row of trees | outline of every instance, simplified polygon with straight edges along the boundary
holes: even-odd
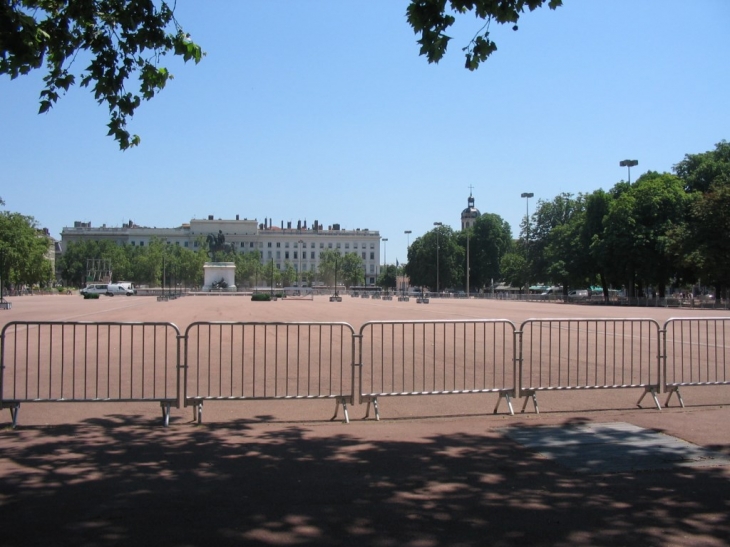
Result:
[[[722,140],[712,151],[688,155],[673,168],[673,173],[647,172],[632,184],[621,181],[608,191],[600,190],[576,196],[564,192],[551,200],[539,200],[533,215],[522,223],[519,240],[511,240],[509,225],[497,215],[485,214],[477,220],[473,228],[458,233],[442,225],[414,241],[408,252],[408,263],[405,270],[413,285],[436,287],[438,275],[439,288],[464,286],[466,278],[466,255],[469,248],[470,286],[480,288],[501,280],[519,288],[534,283],[560,285],[566,295],[569,287],[601,286],[606,297],[610,287],[624,289],[632,296],[646,295],[650,288],[663,298],[669,286],[686,287],[699,282],[714,287],[717,296],[730,285],[730,145]]]
[[[58,268],[61,277],[68,285],[83,286],[86,280],[88,259],[105,259],[111,262],[115,280],[129,280],[137,283],[155,286],[179,284],[185,286],[200,286],[203,282],[203,266],[213,253],[213,260],[234,262],[236,266],[236,286],[252,286],[265,285],[293,286],[300,278],[293,262],[286,261],[282,269],[276,268],[273,261],[262,263],[260,253],[236,253],[231,246],[211,248],[210,241],[201,238],[195,250],[167,243],[160,239],[152,239],[148,246],[119,246],[109,241],[83,241],[69,244],[59,261]],[[328,250],[321,253],[318,271],[302,272],[302,282],[311,285],[318,281],[331,287],[336,281],[347,286],[364,283],[364,262],[355,252],[341,255],[335,251]]]

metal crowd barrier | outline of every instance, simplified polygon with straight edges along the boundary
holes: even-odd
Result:
[[[347,404],[353,404],[354,396],[353,370],[354,330],[348,323],[295,323],[197,322],[190,325],[185,331],[184,370],[184,405],[194,407],[194,419],[201,423],[204,401],[227,400],[294,399],[334,399],[336,404],[333,421],[342,405],[346,423],[349,419]]]
[[[171,405],[179,406],[179,329],[172,323],[91,322],[36,322],[14,321],[5,325],[0,335],[2,346],[0,353],[0,408],[10,409],[13,424],[15,428],[21,402],[112,402],[153,401],[161,404],[164,425],[168,425]]]
[[[660,410],[657,394],[668,393],[667,406],[674,393],[684,408],[680,387],[730,385],[730,318],[670,318],[662,328],[653,319],[528,319],[517,328],[509,320],[401,321],[374,321],[363,324],[357,335],[348,323],[319,323],[195,322],[182,335],[173,323],[99,322],[9,322],[0,332],[0,409],[9,408],[15,427],[21,402],[122,402],[155,401],[161,404],[164,425],[169,424],[170,407],[193,406],[193,417],[200,423],[205,400],[335,399],[334,421],[341,405],[348,423],[348,404],[355,405],[355,393],[359,390],[358,403],[367,403],[366,419],[372,405],[379,420],[378,398],[396,396],[497,393],[496,414],[504,398],[512,415],[514,398],[524,398],[523,412],[531,399],[538,414],[537,392],[634,388],[644,390],[637,404],[649,393]]]
[[[663,375],[664,391],[669,393],[665,406],[669,404],[672,395],[676,394],[681,406],[685,407],[679,388],[693,386],[730,385],[730,318],[716,317],[712,318],[671,318],[664,325],[664,353],[665,359]]]
[[[529,400],[533,401],[535,411],[539,413],[536,395],[537,391],[560,390],[642,388],[644,392],[638,402],[639,406],[647,392],[651,394],[657,408],[662,410],[656,395],[661,391],[660,374],[660,325],[652,319],[529,319],[521,324],[519,396],[524,398],[523,412]]]
[[[364,324],[359,333],[359,364],[360,403],[367,402],[366,419],[369,415],[370,403],[374,406],[376,419],[380,418],[377,398],[388,396],[496,393],[500,395],[494,411],[496,413],[502,398],[506,399],[511,414],[513,414],[511,398],[515,396],[515,352],[516,344],[514,324],[507,320],[457,320],[453,321],[375,321]]]

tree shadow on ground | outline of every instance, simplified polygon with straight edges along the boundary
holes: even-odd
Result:
[[[591,475],[574,473],[525,449],[494,430],[477,435],[437,433],[408,441],[380,433],[365,435],[348,432],[340,434],[301,425],[256,426],[245,421],[199,426],[184,424],[163,429],[138,416],[108,416],[71,425],[0,431],[0,520],[4,547],[36,544],[73,545],[374,545],[378,546],[485,545],[635,545],[663,547],[672,544],[725,545],[730,533],[727,499],[730,479],[726,468],[676,469],[655,472]]]

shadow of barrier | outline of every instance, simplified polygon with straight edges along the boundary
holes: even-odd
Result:
[[[513,399],[523,399],[523,413],[530,399],[538,413],[537,394],[544,391],[563,392],[606,389],[641,389],[639,404],[648,393],[660,411],[659,393],[668,393],[667,406],[674,393],[684,408],[679,388],[730,385],[730,318],[671,318],[662,327],[653,319],[528,319],[518,327],[509,320],[377,321],[365,323],[357,334],[349,323],[281,322],[194,322],[182,334],[174,323],[100,322],[9,322],[0,332],[0,409],[8,408],[15,428],[21,402],[155,402],[161,405],[164,426],[169,424],[170,408],[192,407],[194,419],[202,423],[203,403],[210,401],[301,400],[335,400],[334,420],[342,406],[345,422],[349,422],[348,405],[367,403],[366,419],[373,405],[376,419],[380,419],[379,399],[398,396],[497,394],[496,414],[503,398],[510,414],[514,414]]]

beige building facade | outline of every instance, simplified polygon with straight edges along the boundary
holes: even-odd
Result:
[[[320,252],[331,250],[343,254],[354,252],[363,259],[366,285],[375,284],[380,271],[380,235],[378,231],[366,229],[342,230],[339,224],[324,226],[317,222],[307,227],[307,222],[297,221],[296,226],[289,222],[274,226],[270,218],[262,222],[237,217],[232,220],[216,219],[211,215],[206,219],[194,219],[176,228],[161,228],[139,226],[131,221],[120,227],[94,226],[87,222],[75,222],[73,226],[62,228],[59,250],[62,254],[71,242],[97,240],[108,240],[118,245],[147,246],[154,237],[170,244],[196,250],[203,244],[208,236],[222,234],[229,245],[238,253],[260,253],[262,265],[273,262],[278,269],[283,269],[288,261],[297,271],[304,273],[318,270]]]

